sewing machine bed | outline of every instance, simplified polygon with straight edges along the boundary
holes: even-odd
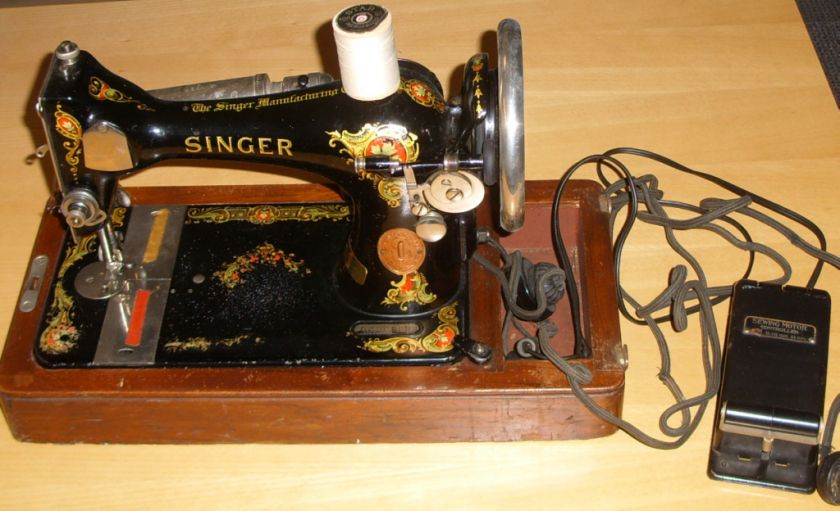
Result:
[[[403,352],[390,346],[387,340],[399,338],[374,317],[364,315],[336,296],[332,265],[342,260],[345,241],[350,230],[349,207],[344,203],[307,202],[271,204],[157,205],[117,209],[116,218],[120,234],[126,236],[125,258],[139,262],[149,250],[153,220],[165,212],[169,217],[166,233],[177,233],[169,244],[179,248],[169,255],[158,245],[156,260],[167,259],[173,268],[147,270],[143,287],[153,289],[142,312],[142,322],[132,322],[126,334],[118,330],[123,319],[108,300],[87,299],[76,291],[75,285],[87,266],[97,261],[95,238],[75,245],[68,238],[44,319],[34,353],[45,367],[137,366],[266,365],[397,365],[450,363],[460,358],[460,351],[448,344],[443,351],[416,349]],[[420,339],[432,336],[442,323],[434,314],[399,323],[396,329],[410,325],[418,330]],[[464,289],[446,310],[454,311],[450,321],[454,329],[465,329],[467,297]],[[134,347],[114,341],[144,334],[149,330],[160,335],[146,336]],[[136,309],[139,300],[126,293],[127,309]],[[151,336],[159,338],[152,350],[141,350]],[[361,330],[381,330],[365,336]],[[166,303],[154,302],[161,295]]]
[[[184,205],[184,232],[172,282],[155,364],[147,367],[93,366],[98,327],[76,336],[82,348],[68,353],[44,348],[42,332],[54,317],[57,289],[75,277],[75,257],[96,259],[92,252],[70,257],[61,220],[47,209],[32,253],[49,257],[44,275],[57,277],[44,282],[31,312],[15,311],[0,365],[0,395],[5,416],[16,439],[41,442],[175,443],[242,442],[402,442],[587,438],[608,434],[615,430],[589,413],[574,397],[564,376],[546,361],[516,358],[511,339],[501,339],[502,309],[498,284],[479,264],[470,264],[469,291],[461,294],[458,321],[472,338],[488,344],[495,354],[489,363],[478,365],[455,350],[416,357],[365,355],[342,327],[331,344],[312,350],[307,335],[328,333],[345,311],[330,298],[328,278],[306,283],[305,291],[266,297],[257,286],[292,288],[302,279],[329,272],[306,254],[307,246],[339,253],[348,224],[337,193],[318,184],[267,187],[139,188],[131,190],[135,206],[166,204]],[[603,407],[620,414],[624,374],[607,219],[595,182],[572,182],[562,200],[561,225],[581,289],[583,326],[592,344],[592,355],[582,360],[595,376],[586,389]],[[502,240],[509,250],[518,249],[536,261],[553,258],[548,227],[554,182],[527,182],[526,227]],[[562,353],[573,353],[566,298],[553,317],[561,329],[553,344]],[[302,214],[301,204],[308,205],[305,214],[320,216],[318,222],[271,222],[270,215]],[[300,343],[277,342],[264,334],[278,330],[278,320]],[[489,207],[479,210],[479,225],[493,226]],[[283,264],[287,272],[262,271],[261,264]],[[265,245],[265,228],[274,230],[272,246]],[[195,240],[213,239],[214,250]],[[482,246],[480,252],[492,260],[493,252]],[[262,318],[245,326],[244,316]],[[283,314],[258,314],[263,307]],[[256,221],[240,221],[251,213]]]

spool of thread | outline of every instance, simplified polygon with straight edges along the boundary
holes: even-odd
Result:
[[[400,79],[392,27],[392,17],[386,9],[376,5],[364,4],[346,8],[335,16],[332,23],[338,54],[342,82],[345,92],[354,99],[368,101],[383,99],[397,91]]]

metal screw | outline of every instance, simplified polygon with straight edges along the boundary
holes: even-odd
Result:
[[[489,362],[492,357],[492,351],[490,347],[480,342],[474,341],[469,341],[469,344],[466,348],[466,355],[474,362],[481,364]]]
[[[63,41],[56,50],[55,54],[58,59],[68,64],[74,64],[79,55],[80,51],[79,46],[71,41]]]
[[[448,188],[445,193],[445,197],[450,201],[455,202],[460,200],[464,197],[464,193],[461,189],[457,188]]]
[[[67,221],[70,226],[76,228],[80,228],[84,226],[88,215],[85,208],[81,207],[72,207],[67,211],[66,216]]]
[[[429,208],[424,204],[420,202],[414,202],[411,206],[411,210],[412,214],[419,217],[424,215],[429,212]]]

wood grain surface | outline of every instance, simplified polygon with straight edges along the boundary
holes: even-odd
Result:
[[[644,147],[731,180],[809,216],[824,228],[831,247],[839,247],[837,177],[840,166],[840,117],[794,2],[785,0],[726,1],[607,0],[415,2],[396,0],[387,3],[393,14],[399,55],[422,63],[437,73],[448,92],[456,89],[463,64],[475,52],[493,48],[492,32],[501,18],[518,18],[524,33],[527,169],[528,179],[557,178],[574,160],[616,146]],[[16,442],[0,427],[0,509],[513,509],[745,509],[825,509],[819,498],[711,481],[705,475],[712,419],[708,414],[693,438],[677,451],[654,451],[621,434],[587,441],[430,444],[150,446],[39,445]],[[114,71],[147,88],[267,72],[274,78],[324,69],[339,75],[327,22],[346,2],[255,1],[251,2],[122,2],[0,8],[0,46],[4,49],[0,78],[0,174],[3,184],[0,265],[0,333],[8,329],[42,210],[51,189],[51,171],[39,162],[27,165],[26,158],[44,139],[33,105],[49,53],[64,39],[72,39]],[[630,350],[624,416],[655,432],[660,411],[671,403],[656,376],[660,362],[650,332],[622,321],[622,335]],[[644,228],[632,234],[622,267],[626,287],[645,301],[665,285],[673,257],[659,232]],[[300,173],[270,174],[164,165],[127,179],[127,185],[284,183],[311,177]],[[739,277],[745,258],[709,236],[688,237],[714,283],[727,284]],[[683,333],[671,335],[675,373],[689,393],[701,390],[699,327],[694,323]],[[710,185],[636,160],[628,160],[634,173],[657,172],[668,197],[689,200],[726,194]],[[757,228],[753,234],[791,258],[795,271],[793,283],[804,285],[813,262],[773,234]],[[840,392],[840,348],[831,349],[828,394]],[[840,286],[839,271],[826,268],[818,286],[836,294]],[[757,277],[776,276],[774,268],[761,263]],[[725,324],[725,306],[717,306],[719,331]],[[831,328],[836,344],[840,327]]]

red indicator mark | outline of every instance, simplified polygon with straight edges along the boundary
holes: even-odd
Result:
[[[141,345],[142,331],[145,320],[149,299],[152,291],[145,289],[141,289],[135,292],[134,304],[132,310],[130,322],[127,334],[124,343],[126,346],[133,347]]]

